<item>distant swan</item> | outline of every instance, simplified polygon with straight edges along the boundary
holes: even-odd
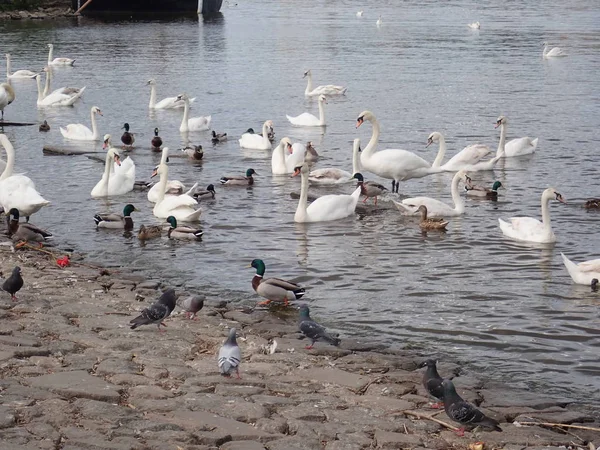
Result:
[[[378,27],[382,27],[381,26],[383,22],[382,21],[382,17],[381,14],[376,22],[376,26]]]
[[[61,133],[65,138],[75,140],[96,141],[100,139],[100,137],[96,122],[96,114],[103,115],[99,107],[93,106],[90,113],[91,117],[92,130],[82,124],[70,124],[65,127],[67,128],[60,128]]]
[[[37,106],[45,106],[49,107],[62,106],[72,106],[82,95],[85,90],[85,86],[77,91],[79,92],[73,91],[67,93],[63,93],[61,88],[47,95],[43,93],[41,85],[40,75],[36,74],[35,78],[36,80],[38,92]],[[46,86],[49,86],[49,77],[46,81]]]
[[[437,156],[432,165],[432,167],[441,167],[445,170],[450,171],[456,171],[466,167],[475,165],[480,162],[485,157],[493,151],[486,145],[478,144],[469,145],[455,155],[443,165],[441,164],[446,151],[446,144],[444,136],[438,132],[434,132],[429,135],[426,148],[427,147],[434,143],[439,143],[439,151]],[[473,171],[470,167],[468,170]]]
[[[545,59],[559,57],[565,57],[569,55],[563,50],[559,47],[554,47],[550,49],[548,43],[544,41],[543,46],[544,46],[543,53],[543,58]]]
[[[467,24],[469,28],[474,29],[480,29],[480,22],[478,21],[475,22]]]
[[[556,239],[551,227],[549,208],[549,201],[553,199],[565,204],[566,202],[562,195],[552,188],[548,188],[542,194],[541,200],[542,218],[542,222],[534,218],[528,217],[516,217],[510,218],[510,222],[503,221],[502,219],[498,219],[500,228],[504,235],[515,240],[538,243],[554,243]]]
[[[210,129],[211,120],[211,116],[202,116],[189,118],[190,100],[187,94],[181,94],[176,99],[184,101],[184,112],[181,124],[179,130],[180,132],[199,131],[205,131]]]
[[[528,137],[524,137],[511,140],[505,144],[506,134],[508,119],[504,116],[500,116],[497,120],[495,126],[496,128],[501,127],[501,134],[500,141],[496,156],[506,157],[515,157],[522,156],[534,153],[538,144],[538,138],[532,139]],[[504,148],[504,155],[501,156],[502,150]]]
[[[56,66],[73,66],[75,61],[75,59],[65,58],[63,57],[59,58],[59,57],[52,59],[53,53],[53,48],[54,48],[53,44],[48,44],[49,49],[48,60],[47,64],[49,65]]]
[[[37,73],[29,70],[18,70],[11,74],[11,56],[8,52],[5,56],[6,56],[6,71],[7,79],[32,79]]]
[[[361,17],[363,16],[363,12],[365,11],[361,10],[357,12],[356,15],[357,17]]]
[[[305,112],[298,116],[293,117],[286,115],[287,119],[292,125],[304,127],[315,127],[319,126],[322,127],[326,126],[325,119],[324,104],[328,104],[325,95],[320,95],[318,99],[319,116],[318,118],[312,114]]]
[[[312,73],[310,69],[304,73],[303,79],[305,76],[307,79],[307,86],[305,90],[305,96],[334,95],[342,95],[346,93],[347,88],[342,86],[336,85],[322,85],[317,87],[313,89],[312,77]]]
[[[156,102],[156,82],[154,79],[150,79],[146,84],[151,86],[151,93],[149,105],[149,109],[169,109],[184,108],[185,102],[177,97],[169,97],[165,98],[158,102]],[[194,102],[196,98],[190,98],[190,104]]]
[[[119,151],[113,147],[108,149],[105,159],[105,169],[101,179],[91,191],[91,196],[94,198],[123,195],[133,190],[135,179],[135,165],[132,160],[128,157],[123,161],[121,161]],[[113,166],[116,164],[118,169]],[[109,141],[109,136],[106,141]]]

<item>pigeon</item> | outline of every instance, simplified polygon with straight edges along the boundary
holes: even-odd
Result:
[[[159,332],[162,332],[160,325],[166,326],[163,322],[171,313],[175,307],[177,296],[173,288],[169,288],[163,293],[155,303],[144,309],[140,315],[130,321],[131,329],[135,329],[142,325],[157,323]]]
[[[196,320],[196,313],[202,309],[204,305],[204,296],[190,296],[180,301],[177,301],[177,305],[186,311],[186,316],[187,318]]]
[[[24,282],[21,275],[21,271],[20,267],[16,266],[13,270],[11,276],[6,279],[2,285],[2,289],[7,292],[11,294],[11,300],[15,301],[18,299],[15,295],[23,286]]]
[[[230,377],[233,371],[235,371],[238,379],[240,378],[239,371],[239,364],[241,360],[241,351],[236,340],[236,328],[231,328],[227,339],[221,347],[218,356],[218,365],[222,376]]]
[[[341,340],[338,338],[327,333],[325,328],[311,319],[309,313],[309,307],[303,304],[300,308],[300,314],[298,323],[299,329],[303,335],[311,339],[311,345],[304,347],[307,349],[312,349],[316,341],[321,339],[330,343],[335,346],[339,346]]]
[[[442,383],[443,391],[443,397],[445,411],[449,418],[454,421],[472,428],[480,427],[498,431],[503,431],[499,426],[499,422],[489,417],[485,416],[481,411],[471,404],[467,402],[458,395],[452,381],[445,379]],[[456,431],[460,436],[464,435],[464,427]]]
[[[422,367],[427,367],[422,380],[423,385],[430,395],[438,399],[443,401],[444,395],[444,389],[442,385],[443,379],[438,373],[436,366],[436,361],[432,359],[428,359],[419,366]],[[439,402],[432,405],[433,408],[437,409],[443,407],[443,402]]]

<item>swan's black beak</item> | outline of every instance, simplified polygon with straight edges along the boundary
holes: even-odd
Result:
[[[432,138],[428,138],[427,145],[426,143],[426,148],[430,146],[432,143],[433,145],[433,140]]]

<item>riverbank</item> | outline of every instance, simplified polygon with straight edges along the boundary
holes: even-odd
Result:
[[[208,298],[197,320],[187,320],[179,307],[167,321],[167,333],[159,334],[153,325],[131,331],[127,322],[158,297],[167,280],[147,280],[129,273],[127,269],[107,270],[88,266],[73,256],[73,265],[62,270],[49,255],[33,250],[11,251],[4,238],[0,247],[0,269],[7,277],[16,264],[22,268],[25,285],[13,303],[7,293],[0,293],[0,448],[19,450],[33,449],[94,450],[104,449],[269,450],[315,449],[340,450],[419,448],[465,448],[477,441],[485,442],[484,449],[568,446],[590,449],[588,442],[600,443],[600,432],[573,428],[566,433],[555,427],[519,426],[509,422],[552,422],[600,429],[600,418],[565,399],[555,399],[482,381],[476,374],[464,374],[456,364],[440,362],[441,375],[453,375],[460,394],[500,421],[503,432],[466,433],[462,438],[435,421],[414,417],[435,414],[420,383],[423,370],[416,367],[426,357],[345,339],[339,349],[318,342],[313,350],[305,350],[306,341],[298,340],[294,312],[281,316],[228,303],[226,298]],[[238,329],[243,357],[240,380],[219,377],[215,355],[232,325]],[[442,411],[434,418],[455,426]],[[270,338],[277,341],[276,353],[269,353]]]
[[[40,0],[38,1],[29,1],[7,2],[0,7],[0,20],[37,20],[52,19],[68,17],[72,17],[75,13],[71,8],[71,2],[68,0]]]

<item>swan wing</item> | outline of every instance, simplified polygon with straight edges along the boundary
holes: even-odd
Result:
[[[322,85],[317,87],[311,91],[307,94],[308,96],[329,95],[341,95],[345,93],[347,89],[346,87],[335,85]]]
[[[340,169],[334,168],[324,168],[320,169],[317,169],[309,173],[309,181],[316,183],[327,184],[331,184],[343,182],[347,182],[351,181],[352,174],[346,171]]]
[[[78,139],[91,139],[93,136],[93,132],[86,126],[82,124],[69,124],[64,128],[60,128],[61,133],[65,138]]]
[[[360,194],[360,188],[357,188],[352,195],[327,195],[320,197],[310,204],[307,209],[308,216],[312,222],[321,221],[328,221],[341,219],[353,214]]]
[[[415,213],[419,206],[424,205],[427,207],[428,217],[441,217],[455,214],[456,212],[454,208],[439,200],[427,197],[416,197],[412,198],[408,198],[401,201],[402,204],[407,207],[407,211],[411,211]]]
[[[455,170],[459,170],[465,165],[475,164],[492,152],[492,151],[487,145],[479,144],[474,144],[466,147],[450,159],[444,166],[452,167]]]
[[[132,159],[128,157],[123,160],[122,165],[116,167],[109,177],[108,184],[108,195],[113,196],[122,195],[133,190],[135,182],[135,165]]]
[[[594,260],[590,260],[582,262],[578,264],[580,271],[585,272],[593,272],[600,273],[600,259],[596,259]]]
[[[262,150],[267,149],[271,149],[272,145],[269,140],[260,135],[256,134],[248,133],[244,133],[239,140],[240,147],[250,149],[257,149]]]
[[[154,108],[157,109],[168,109],[179,108],[184,107],[185,104],[183,100],[178,100],[177,97],[168,97],[161,100],[155,104]]]
[[[364,152],[361,156],[361,163],[365,169],[384,178],[393,179],[401,181],[416,177],[424,176],[423,169],[428,169],[432,167],[426,160],[411,152],[400,149],[386,149],[377,152],[366,158]]]
[[[190,131],[198,131],[209,130],[212,116],[201,116],[199,117],[193,117],[188,120],[188,127]]]
[[[529,217],[514,217],[509,219],[508,223],[499,218],[500,227],[503,233],[507,236],[517,240],[543,243],[544,242],[551,242],[553,239],[553,235],[548,233],[542,222],[536,219]]]
[[[526,155],[533,153],[536,149],[538,143],[538,139],[532,139],[528,137],[523,137],[521,138],[513,139],[505,144],[505,153],[507,157],[512,157]]]

